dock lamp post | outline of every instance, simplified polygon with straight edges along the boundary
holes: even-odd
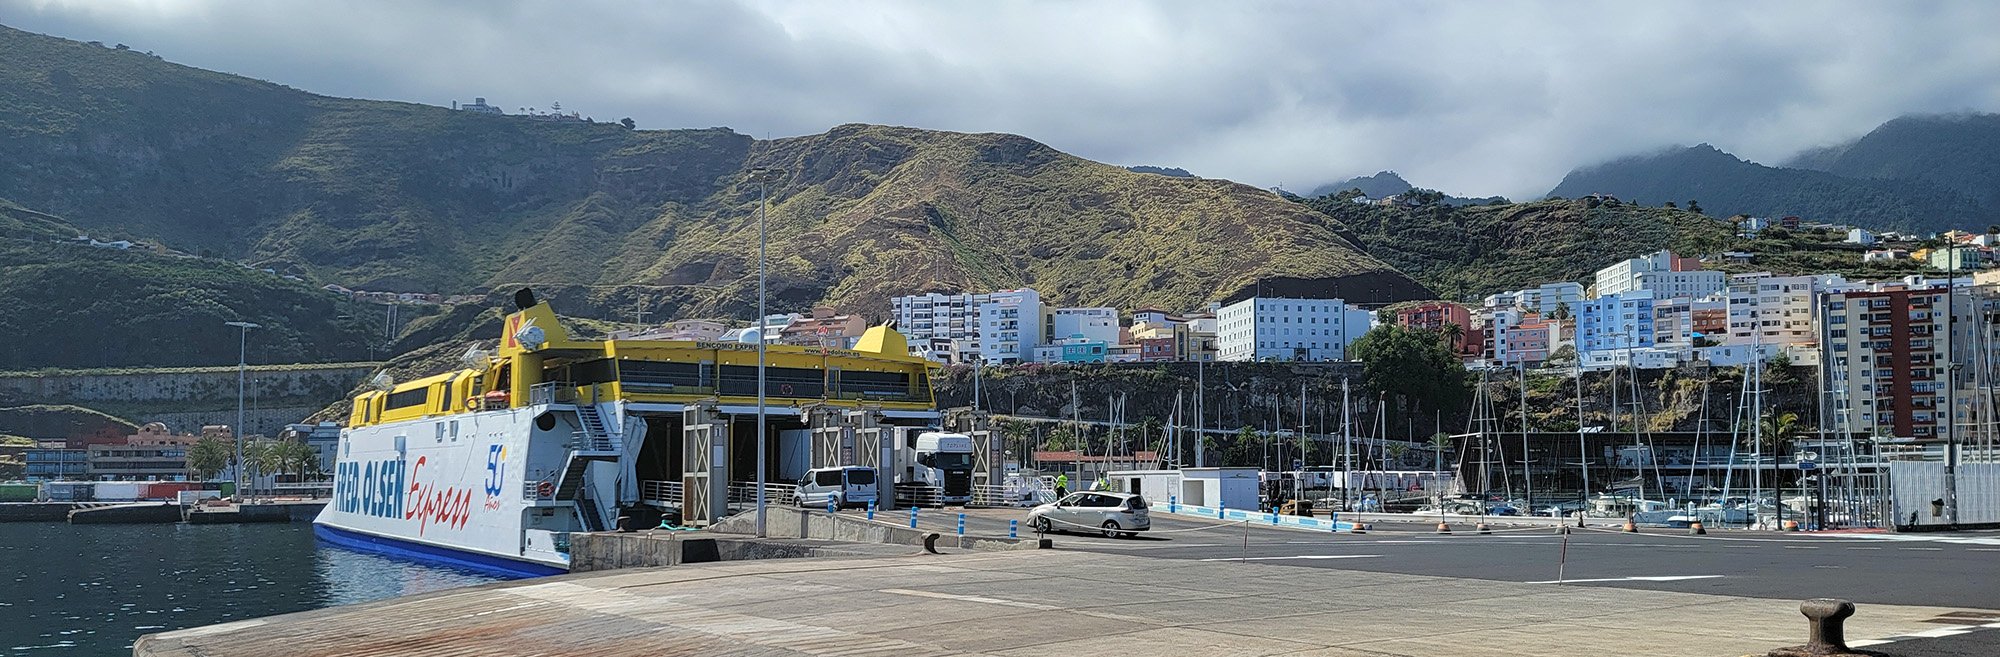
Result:
[[[244,403],[247,366],[247,330],[262,327],[258,324],[239,321],[225,322],[225,325],[240,328],[239,345],[239,381],[237,401],[237,419],[233,434],[235,466],[232,470],[235,487],[234,495],[241,500],[244,496],[245,484],[243,472],[245,466],[243,454],[244,426]]]
[[[766,425],[766,352],[768,324],[766,320],[766,287],[767,283],[766,256],[768,233],[766,225],[768,184],[784,173],[783,169],[761,167],[750,170],[748,179],[757,183],[759,191],[758,220],[759,241],[758,248],[757,351],[757,425],[755,519],[755,536],[766,537],[766,464],[768,439]]]

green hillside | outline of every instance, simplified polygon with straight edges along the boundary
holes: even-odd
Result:
[[[1548,196],[1566,198],[1602,193],[1650,205],[1698,200],[1701,206],[1720,217],[1741,214],[1764,217],[1800,216],[1809,220],[1850,224],[1880,230],[1938,231],[1950,228],[1983,227],[1996,218],[1996,209],[1981,205],[1973,196],[1921,179],[1850,178],[1821,171],[1770,167],[1748,162],[1705,144],[1621,159],[1572,171]]]
[[[1556,281],[1578,281],[1588,285],[1597,269],[1626,258],[1663,249],[1709,258],[1711,267],[1731,272],[1769,271],[1785,274],[1833,272],[1856,278],[1887,278],[1930,271],[1915,261],[1862,265],[1863,246],[1842,243],[1843,234],[1771,230],[1753,239],[1738,237],[1732,223],[1687,210],[1578,199],[1455,207],[1439,202],[1437,193],[1420,190],[1415,193],[1422,203],[1415,206],[1353,203],[1354,191],[1301,200],[1353,228],[1367,249],[1452,300],[1471,301],[1488,294]],[[1754,254],[1749,264],[1724,264],[1716,256],[1728,250]]]
[[[374,312],[309,284],[221,260],[158,252],[143,245],[124,250],[96,247],[74,241],[83,231],[55,217],[0,200],[0,288],[0,301],[9,309],[0,315],[0,333],[9,337],[0,349],[0,371],[60,367],[220,365],[238,361],[240,336],[223,322],[245,320],[262,324],[249,346],[253,363],[358,360],[369,356],[369,340],[379,335]]]
[[[0,150],[0,159],[15,167],[0,179],[0,196],[64,216],[91,232],[121,231],[353,288],[454,293],[522,285],[588,287],[595,296],[645,302],[655,316],[750,316],[753,306],[756,187],[745,179],[750,168],[783,168],[770,187],[774,310],[802,310],[823,300],[879,316],[892,294],[1036,285],[1052,303],[1190,307],[1274,276],[1367,291],[1386,299],[1427,297],[1429,292],[1343,238],[1344,226],[1265,191],[1225,181],[1150,175],[1079,159],[1023,137],[848,124],[823,134],[759,141],[724,128],[635,132],[618,125],[480,115],[432,106],[323,97],[268,83],[184,67],[145,55],[0,28]]]

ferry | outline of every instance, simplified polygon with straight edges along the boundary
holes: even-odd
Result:
[[[766,434],[757,436],[757,333],[744,342],[625,339],[584,340],[571,337],[547,302],[525,288],[516,294],[495,352],[467,354],[465,369],[400,383],[383,382],[356,396],[337,448],[333,499],[315,520],[316,536],[337,546],[512,576],[537,576],[568,572],[570,533],[610,530],[621,517],[647,517],[646,506],[697,527],[728,515],[730,484],[754,481],[758,466],[776,483],[780,450],[767,448],[767,462],[757,464],[757,440],[800,452],[809,442],[813,466],[853,464],[856,454],[871,454],[884,428],[933,425],[939,418],[930,386],[931,362],[910,354],[903,336],[888,325],[869,327],[852,348],[766,344]]]

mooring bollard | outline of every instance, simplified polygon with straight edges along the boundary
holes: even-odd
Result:
[[[913,505],[910,509],[909,527],[915,530],[918,526],[918,508]]]
[[[1170,496],[1169,501],[1169,513],[1178,513],[1177,496]]]
[[[965,533],[965,525],[966,515],[960,512],[957,516],[957,534],[962,537]]]
[[[1217,519],[1224,519],[1226,512],[1226,502],[1219,501],[1217,509]]]
[[[866,518],[871,521],[875,519],[875,510],[876,502],[873,500],[869,500],[866,509]]]
[[[1800,612],[1809,619],[1809,632],[1807,644],[1777,649],[1767,653],[1767,657],[1856,657],[1871,654],[1853,651],[1844,643],[1844,621],[1855,613],[1855,605],[1850,601],[1827,598],[1818,598],[1802,602]]]
[[[1279,513],[1275,512],[1275,511],[1270,514],[1270,524],[1275,525],[1279,524]]]
[[[830,495],[827,502],[827,510],[830,515],[838,512],[838,503],[837,505],[838,498]]]
[[[1018,538],[1017,532],[1018,528],[1018,520],[1009,519],[1009,530],[1008,537],[1011,539]]]

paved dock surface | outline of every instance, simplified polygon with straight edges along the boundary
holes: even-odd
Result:
[[[153,635],[134,647],[140,657],[295,657],[393,655],[872,655],[1140,655],[1499,656],[1740,656],[1803,642],[1806,624],[1794,600],[1595,586],[1567,586],[1312,567],[1277,561],[1203,561],[1062,549],[861,559],[734,562],[528,580]],[[1937,628],[1939,619],[1967,612],[1954,608],[1865,604],[1847,627],[1850,640],[1905,636]]]

